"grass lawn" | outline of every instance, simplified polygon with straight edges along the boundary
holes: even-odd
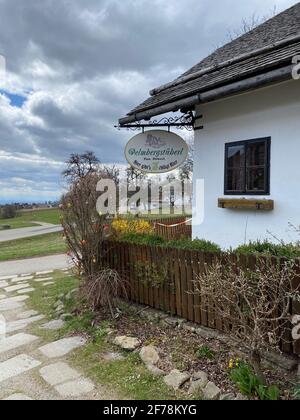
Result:
[[[96,383],[104,385],[121,398],[139,400],[172,400],[182,398],[182,394],[166,386],[162,378],[154,377],[146,368],[136,353],[123,352],[107,340],[107,329],[113,325],[106,320],[96,326],[93,321],[96,315],[88,311],[74,315],[67,322],[65,327],[58,331],[42,330],[36,327],[32,328],[31,333],[38,335],[45,343],[76,334],[82,334],[89,339],[87,345],[73,353],[69,358],[69,362],[76,368],[80,368],[82,372]],[[61,271],[57,271],[54,275],[56,283],[46,288],[40,283],[32,282],[36,290],[30,294],[30,299],[26,302],[29,307],[45,315],[50,320],[56,318],[54,311],[54,305],[57,300],[63,300],[66,313],[72,313],[80,304],[76,298],[67,300],[61,296],[79,286],[79,280],[74,276],[69,277]],[[102,356],[105,352],[117,352],[124,356],[124,360],[105,361]]]
[[[56,208],[54,209],[32,210],[24,211],[20,211],[17,217],[13,219],[0,219],[0,229],[1,231],[1,226],[10,225],[12,229],[28,227],[37,226],[32,222],[41,222],[53,224],[60,224],[60,210]]]
[[[61,232],[57,232],[59,233],[54,233],[43,235],[27,238],[12,241],[8,241],[0,243],[0,261],[3,261],[19,259],[56,254],[66,252],[66,245]]]

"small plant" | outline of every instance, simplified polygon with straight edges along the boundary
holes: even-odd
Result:
[[[296,385],[294,389],[293,398],[296,400],[300,400],[300,380]]]
[[[210,347],[206,346],[202,346],[197,352],[197,355],[198,359],[202,359],[213,360],[215,357],[215,353]]]
[[[260,378],[256,375],[254,373],[251,367],[245,362],[241,362],[236,364],[230,371],[230,379],[235,383],[239,390],[242,394],[248,397],[255,397],[261,400],[278,400],[280,395],[280,391],[276,385],[268,386],[264,385]],[[232,362],[230,362],[230,369],[232,365]]]
[[[107,321],[103,321],[93,332],[93,339],[95,343],[99,343],[100,342],[106,337],[111,326],[111,324]]]
[[[286,244],[282,243],[278,244],[271,243],[267,241],[262,242],[258,241],[256,242],[250,242],[249,244],[238,247],[235,251],[238,254],[250,254],[267,256],[284,257],[290,259],[296,258],[300,257],[300,244]]]

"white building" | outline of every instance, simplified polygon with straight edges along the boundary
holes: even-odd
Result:
[[[121,125],[149,119],[154,116],[174,111],[186,112],[193,110],[195,114],[195,151],[194,180],[205,179],[205,216],[202,225],[193,225],[193,236],[211,240],[226,248],[257,240],[283,241],[288,242],[300,240],[300,235],[294,229],[300,225],[300,80],[293,79],[292,72],[295,68],[292,60],[300,51],[300,2],[293,7],[271,19],[245,35],[219,49],[176,80],[151,92],[151,97],[120,121]]]

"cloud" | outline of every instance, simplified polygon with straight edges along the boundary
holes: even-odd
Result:
[[[5,78],[0,78],[0,92],[6,91],[10,96],[0,94],[0,194],[0,198],[18,196],[20,192],[20,178],[26,187],[28,198],[38,195],[38,191],[58,194],[61,189],[59,174],[63,163],[71,153],[93,150],[103,162],[123,163],[123,150],[130,133],[117,131],[114,126],[118,119],[147,96],[150,89],[176,77],[211,52],[216,46],[226,42],[228,30],[239,27],[242,18],[250,16],[255,12],[261,16],[268,13],[276,2],[279,11],[297,2],[286,0],[250,0],[238,3],[234,0],[215,1],[203,0],[174,0],[167,2],[163,0],[59,0],[0,0],[0,52],[6,59],[7,72]]]

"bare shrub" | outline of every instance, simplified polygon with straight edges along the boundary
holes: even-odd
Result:
[[[64,229],[64,233],[70,253],[74,256],[78,270],[84,274],[88,278],[103,268],[102,244],[105,236],[105,216],[98,214],[96,208],[97,194],[96,187],[99,177],[95,174],[89,174],[84,177],[79,179],[70,186],[69,191],[62,199],[63,218],[62,223]]]
[[[121,295],[126,296],[126,290],[124,281],[120,277],[118,273],[114,270],[108,269],[103,269],[89,279],[86,283],[84,289],[84,293],[88,304],[93,311],[105,308],[109,309],[111,316],[114,317],[116,312],[116,299]]]
[[[300,301],[299,287],[295,289],[293,280],[298,276],[295,271],[294,262],[287,262],[281,265],[273,263],[271,259],[262,259],[255,270],[243,269],[233,262],[231,256],[226,256],[223,261],[215,261],[211,266],[207,266],[203,274],[199,276],[195,282],[195,293],[206,299],[209,310],[212,310],[231,327],[231,333],[239,342],[250,350],[250,360],[253,368],[258,376],[264,380],[261,367],[261,356],[263,352],[278,349],[281,341],[286,340],[286,333],[291,324],[291,306],[294,301]]]
[[[108,229],[110,224],[105,215],[98,214],[96,205],[99,194],[97,191],[97,185],[101,178],[107,178],[117,176],[117,171],[114,167],[111,171],[107,168],[100,167],[99,162],[91,151],[83,155],[72,155],[70,159],[67,163],[67,169],[63,174],[67,180],[69,185],[68,192],[63,196],[61,205],[63,213],[62,222],[64,230],[64,234],[68,247],[70,256],[72,256],[79,273],[85,279],[82,289],[83,294],[89,304],[93,310],[103,309],[114,315],[114,301],[118,294],[124,287],[118,273],[112,270],[108,270],[106,266],[105,250],[103,244],[106,238]]]

